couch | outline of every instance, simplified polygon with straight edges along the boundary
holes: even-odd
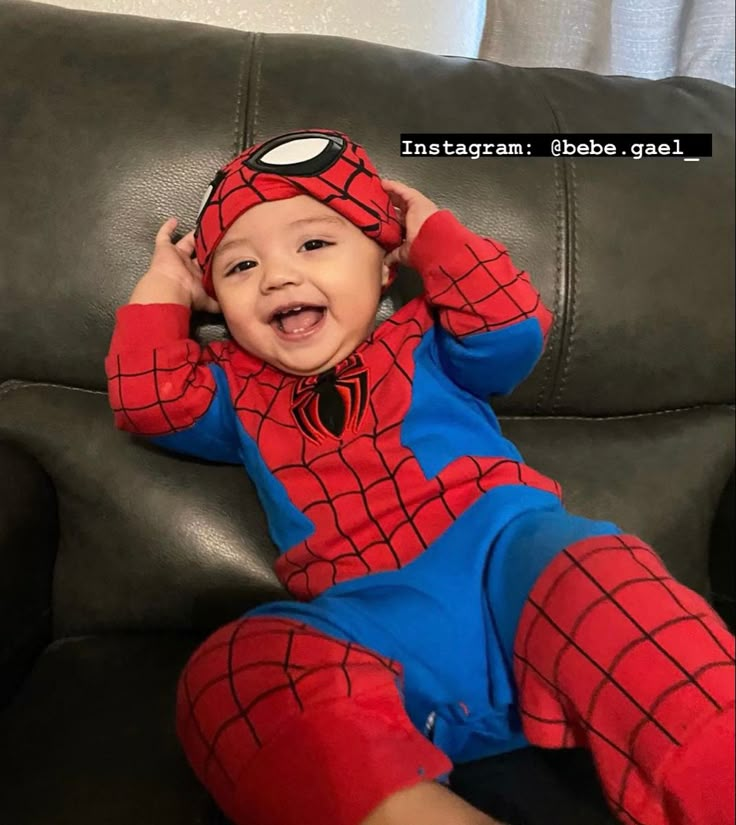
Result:
[[[383,174],[417,186],[475,230],[502,240],[539,286],[556,319],[545,355],[529,379],[513,395],[493,401],[506,434],[518,444],[527,462],[561,482],[570,511],[615,522],[655,546],[675,576],[710,600],[734,627],[734,100],[732,90],[707,81],[677,78],[657,82],[563,70],[513,68],[480,60],[439,56],[334,37],[238,32],[209,26],[76,11],[16,0],[0,5],[0,490],[0,822],[22,825],[205,825],[220,821],[216,807],[188,768],[174,735],[174,697],[178,673],[195,647],[214,629],[260,603],[285,596],[270,567],[276,555],[252,486],[242,469],[171,455],[113,428],[103,369],[115,313],[148,265],[155,230],[171,214],[190,230],[202,195],[216,168],[244,146],[289,128],[325,126],[346,131],[365,145]],[[613,823],[584,751],[545,752],[532,748],[456,767],[451,780],[458,793],[512,825]],[[671,158],[400,158],[400,132],[530,133],[711,132],[714,156],[690,163]],[[381,308],[382,319],[419,289],[415,273],[405,269]],[[196,315],[191,333],[202,342],[226,335],[221,317]]]

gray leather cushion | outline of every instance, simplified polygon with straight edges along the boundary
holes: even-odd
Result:
[[[144,636],[114,636],[65,639],[49,647],[39,659],[32,674],[14,703],[0,717],[0,820],[17,825],[92,825],[208,825],[220,820],[214,816],[214,806],[188,766],[174,733],[174,712],[177,677],[197,641],[192,636],[154,633]]]

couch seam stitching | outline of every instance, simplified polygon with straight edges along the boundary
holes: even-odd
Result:
[[[569,178],[570,184],[567,188],[569,209],[568,232],[572,242],[568,247],[569,275],[567,327],[567,336],[562,341],[561,351],[562,369],[557,382],[557,389],[551,407],[553,411],[559,407],[567,384],[577,328],[578,269],[579,257],[578,224],[579,218],[577,192],[576,166],[575,161],[571,159],[569,165]]]
[[[248,51],[247,44],[249,44],[251,38],[246,38],[246,46],[242,49],[239,61],[238,71],[236,103],[235,106],[233,132],[233,145],[232,156],[239,154],[241,142],[241,120],[243,108],[243,85],[245,64]]]
[[[556,376],[559,369],[559,354],[562,350],[566,320],[563,312],[567,293],[567,280],[565,276],[565,258],[564,241],[568,219],[567,200],[565,194],[564,178],[565,160],[554,159],[554,181],[556,206],[555,257],[556,262],[555,279],[555,299],[553,325],[546,343],[545,352],[542,357],[546,357],[547,362],[544,368],[542,382],[535,405],[535,410],[541,410],[546,402],[551,402],[554,397],[555,377],[550,387],[550,376]],[[556,134],[561,134],[560,120],[556,110],[541,84],[537,82],[533,73],[524,72],[524,76],[531,87],[535,89],[549,110]],[[559,342],[558,358],[553,353]]]
[[[544,406],[545,399],[554,393],[549,381],[556,371],[556,359],[554,355],[554,350],[561,341],[561,334],[564,324],[564,319],[561,315],[561,310],[564,306],[564,296],[565,290],[563,270],[563,242],[566,221],[565,216],[564,197],[561,179],[561,162],[558,158],[554,160],[554,177],[555,197],[557,205],[556,213],[555,250],[556,267],[555,272],[555,295],[553,327],[546,343],[547,355],[547,362],[544,368],[542,384],[538,393],[535,408],[540,411]]]
[[[250,73],[251,82],[250,87],[250,93],[253,99],[253,113],[250,128],[249,146],[255,141],[254,135],[257,131],[260,111],[260,94],[262,70],[263,62],[261,52],[261,47],[262,39],[260,35],[256,35]],[[255,65],[255,72],[253,72],[253,65]]]

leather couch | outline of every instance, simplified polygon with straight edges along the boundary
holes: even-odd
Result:
[[[168,454],[114,429],[105,394],[103,366],[116,309],[148,266],[155,230],[172,213],[188,231],[213,170],[245,145],[290,128],[327,126],[347,131],[367,147],[383,174],[417,186],[477,231],[504,240],[518,264],[529,270],[557,317],[545,355],[533,374],[513,395],[495,402],[503,427],[530,464],[561,481],[570,511],[614,521],[654,545],[677,577],[712,601],[733,626],[734,318],[734,98],[731,88],[682,77],[656,82],[563,70],[514,68],[473,59],[445,57],[345,39],[294,34],[268,35],[134,17],[80,12],[18,0],[0,3],[0,593],[0,822],[15,825],[208,825],[219,821],[216,808],[190,772],[173,732],[176,677],[196,645],[214,629],[257,604],[285,596],[270,568],[275,556],[252,485],[243,470]],[[475,804],[515,825],[611,823],[586,753],[529,750],[457,767],[453,786]],[[713,157],[690,163],[677,159],[400,158],[400,132],[707,132],[713,134]],[[383,318],[419,288],[415,274],[406,270],[381,310]],[[192,334],[203,342],[226,334],[219,317],[196,316]]]

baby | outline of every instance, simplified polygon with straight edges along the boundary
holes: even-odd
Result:
[[[467,825],[493,822],[446,787],[452,765],[527,746],[590,748],[609,805],[622,822],[643,825],[721,825],[733,819],[734,639],[705,600],[672,579],[653,549],[615,525],[567,513],[558,484],[526,465],[515,446],[504,437],[487,399],[509,392],[531,372],[542,352],[553,319],[525,272],[515,269],[503,245],[472,232],[414,188],[380,177],[363,149],[338,131],[308,130],[281,135],[244,151],[218,172],[202,202],[196,230],[173,244],[174,218],[159,229],[151,265],[118,315],[106,367],[116,425],[166,448],[216,461],[243,464],[258,491],[279,556],[274,569],[294,599],[259,606],[217,631],[193,654],[179,681],[177,732],[194,771],[235,825]],[[376,308],[399,263],[413,267],[423,279],[424,293],[376,327]],[[222,311],[232,338],[202,347],[188,335],[191,310]]]

